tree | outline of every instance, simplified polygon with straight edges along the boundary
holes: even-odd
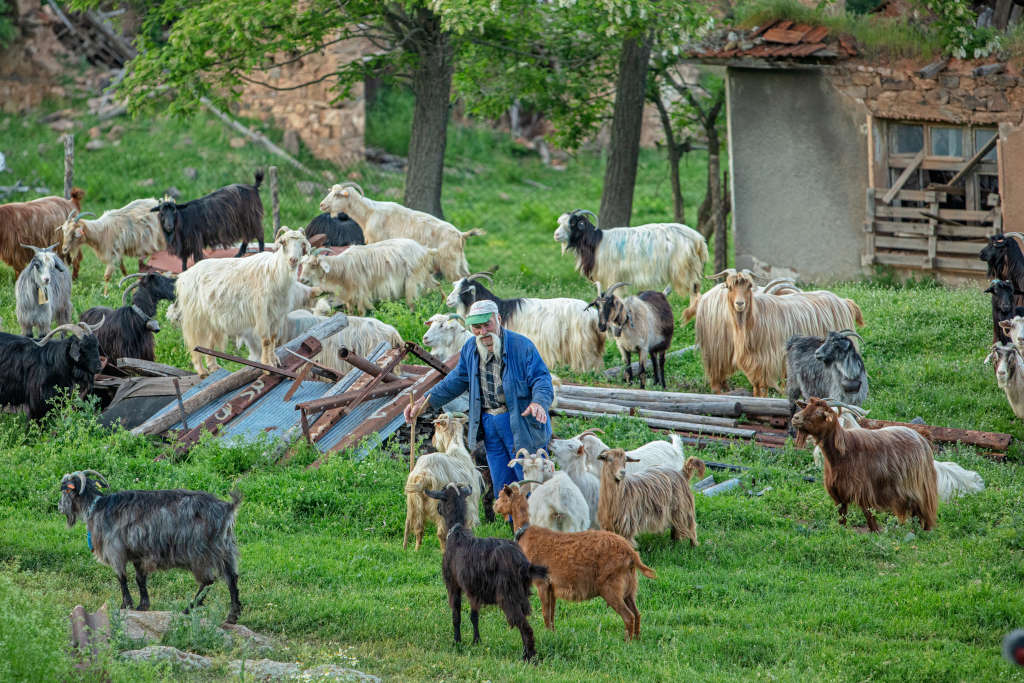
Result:
[[[462,41],[461,29],[473,30],[473,22],[443,25],[443,2],[422,0],[396,0],[388,3],[374,0],[311,0],[299,4],[286,0],[253,3],[248,0],[139,0],[145,22],[136,42],[139,52],[120,88],[133,111],[145,106],[164,105],[173,113],[192,114],[203,96],[221,104],[240,95],[245,82],[273,87],[259,74],[297,61],[344,40],[359,38],[369,41],[375,51],[366,58],[343,65],[337,72],[316,80],[335,79],[339,99],[345,97],[353,84],[369,76],[408,82],[416,98],[406,178],[405,205],[441,216],[442,175],[452,79]],[[491,15],[490,3],[472,0],[477,19]],[[77,8],[95,8],[102,0],[72,0]]]

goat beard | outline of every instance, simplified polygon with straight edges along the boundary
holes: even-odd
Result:
[[[798,448],[804,448],[806,444],[809,434],[801,429],[797,429],[795,445]]]
[[[489,353],[493,353],[497,357],[501,357],[501,339],[499,335],[495,333],[487,333],[489,334],[475,337],[475,340],[478,352],[482,358],[486,358]],[[482,340],[484,336],[491,337],[493,344],[492,349],[488,349],[483,343]]]

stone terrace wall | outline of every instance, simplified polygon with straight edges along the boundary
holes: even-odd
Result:
[[[250,83],[243,92],[237,114],[271,122],[285,131],[285,148],[293,152],[297,149],[296,141],[301,140],[317,158],[328,160],[343,166],[352,164],[364,158],[365,105],[363,84],[354,85],[348,100],[332,105],[335,94],[330,88],[336,80],[329,76],[341,65],[360,58],[371,49],[365,41],[353,40],[332,45],[323,52],[305,57],[299,61],[259,73],[253,77],[278,87],[289,87],[327,76],[323,81],[294,90],[277,90]]]

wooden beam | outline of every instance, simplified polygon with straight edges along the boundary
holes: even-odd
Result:
[[[245,365],[267,372],[283,376],[292,379],[296,379],[298,375],[294,372],[283,367],[277,367],[250,360],[242,357],[210,349],[203,347],[197,346],[193,349],[200,353],[222,359],[239,363]]]
[[[985,155],[995,147],[999,135],[995,135],[989,139],[981,149],[973,155],[947,184],[950,186],[956,185]]]
[[[1001,452],[1007,449],[1012,438],[1010,434],[988,432],[900,422],[861,418],[859,422],[863,428],[874,429],[890,426],[904,426],[913,429],[932,441],[950,443],[960,442],[972,445],[988,450]]]
[[[914,158],[909,166],[907,166],[892,186],[881,199],[886,204],[891,204],[896,195],[902,188],[913,172],[916,171],[924,160],[926,150],[922,149]]]
[[[135,370],[140,374],[157,377],[177,376],[178,377],[193,375],[194,373],[180,368],[160,363],[133,358],[121,358],[117,360],[117,367],[123,370]]]

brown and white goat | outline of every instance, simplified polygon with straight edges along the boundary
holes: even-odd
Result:
[[[73,188],[70,200],[54,196],[48,196],[26,202],[16,202],[0,205],[0,259],[15,270],[15,279],[33,258],[34,253],[23,245],[33,245],[44,249],[51,243],[55,229],[62,224],[69,215],[81,210],[81,201],[86,193],[79,188]],[[79,252],[71,261],[73,277],[77,277],[82,256]]]
[[[597,456],[602,463],[598,509],[598,517],[602,529],[620,534],[636,547],[636,534],[644,532],[660,533],[667,528],[671,530],[671,539],[688,538],[693,546],[697,545],[694,495],[690,487],[690,481],[695,472],[703,477],[705,470],[704,461],[694,457],[687,457],[682,472],[660,465],[632,475],[626,472],[626,463],[639,461],[629,457],[623,449],[609,449]]]
[[[848,505],[852,503],[861,506],[870,531],[875,532],[881,530],[871,512],[871,508],[893,512],[902,524],[909,515],[918,517],[924,530],[933,529],[936,523],[937,505],[937,486],[931,446],[926,438],[908,427],[894,426],[875,430],[843,427],[836,412],[822,399],[812,398],[807,402],[798,402],[802,409],[792,417],[792,424],[798,431],[798,446],[802,446],[808,436],[812,436],[824,454],[823,482],[825,489],[839,507],[840,524],[846,525]]]
[[[511,517],[516,530],[515,538],[531,564],[547,566],[548,580],[539,579],[534,582],[540,598],[545,626],[553,631],[557,598],[578,602],[600,597],[624,620],[626,641],[640,636],[640,613],[636,605],[637,569],[649,578],[656,579],[656,573],[643,563],[638,553],[620,535],[607,531],[594,530],[566,533],[531,525],[526,495],[518,485],[504,486],[493,508],[497,514]]]
[[[728,294],[734,344],[733,361],[746,375],[752,386],[754,396],[764,396],[770,386],[782,393],[781,381],[785,376],[786,342],[793,336],[826,336],[829,331],[851,329],[856,325],[863,325],[863,317],[857,304],[849,299],[843,299],[826,290],[796,293],[780,296],[757,292],[751,272],[745,270],[740,272],[730,269],[717,275],[727,275],[725,283]]]
[[[637,352],[639,365],[639,385],[644,389],[646,376],[646,361],[649,356],[653,368],[654,382],[666,388],[664,365],[666,353],[671,343],[674,330],[674,314],[665,292],[646,290],[623,299],[615,295],[615,290],[630,283],[618,282],[602,293],[600,281],[597,285],[598,295],[587,307],[595,307],[598,312],[598,329],[603,333],[611,331],[624,364],[627,383],[632,383],[631,354]]]

